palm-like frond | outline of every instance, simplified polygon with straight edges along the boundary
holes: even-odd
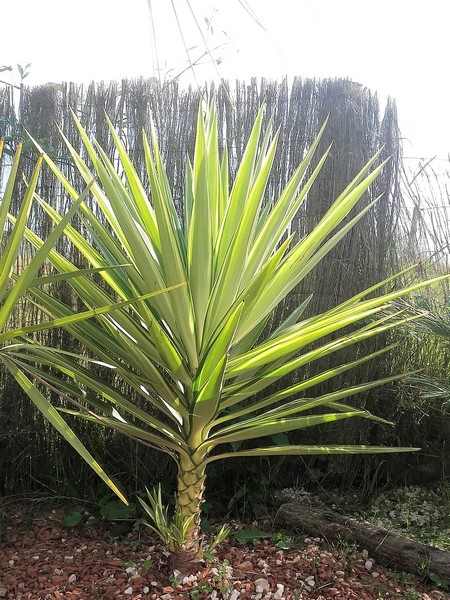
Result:
[[[126,501],[114,482],[108,477],[101,467],[79,440],[58,412],[19,367],[14,355],[19,345],[13,341],[22,335],[27,328],[9,327],[13,313],[17,308],[20,299],[40,280],[37,275],[51,249],[88,193],[92,183],[91,181],[85,189],[76,199],[72,207],[50,234],[45,242],[40,243],[38,250],[16,276],[14,271],[20,258],[28,219],[32,207],[33,199],[43,160],[42,155],[38,160],[16,218],[12,220],[9,212],[18,175],[22,144],[18,145],[0,206],[0,228],[2,252],[0,258],[0,362],[12,375],[37,407],[52,424],[120,498]],[[54,323],[43,323],[28,330],[44,330],[53,327]],[[14,222],[11,231],[7,232],[8,218]],[[0,139],[0,161],[2,157],[3,143]]]

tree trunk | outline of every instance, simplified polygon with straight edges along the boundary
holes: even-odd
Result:
[[[195,572],[194,561],[201,558],[201,537],[200,532],[201,508],[205,486],[205,464],[203,458],[198,465],[191,459],[181,456],[177,482],[177,490],[175,510],[180,512],[185,519],[192,519],[187,530],[185,541],[182,548],[175,549],[171,561],[171,565],[174,569],[178,569],[183,575]]]
[[[341,515],[327,509],[319,509],[291,502],[281,506],[277,515],[278,522],[299,528],[311,535],[324,537],[328,541],[345,540],[353,542],[367,550],[371,556],[381,564],[392,569],[413,573],[422,576],[427,576],[432,573],[443,579],[448,579],[450,575],[450,553],[441,550],[377,527],[365,521]]]

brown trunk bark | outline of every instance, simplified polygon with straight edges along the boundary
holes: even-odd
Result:
[[[329,542],[340,540],[350,541],[367,550],[371,556],[381,564],[392,569],[413,573],[422,576],[427,576],[432,573],[443,579],[450,579],[450,553],[377,527],[365,521],[341,515],[327,509],[319,509],[293,503],[288,503],[280,507],[277,517],[277,522],[300,528],[308,534],[325,538]]]
[[[201,513],[201,506],[204,501],[203,499],[205,475],[204,455],[197,462],[188,457],[180,457],[180,466],[177,479],[177,490],[175,510],[180,512],[185,519],[190,521],[182,547],[174,546],[170,549],[172,553],[169,562],[169,568],[180,571],[182,577],[196,573],[200,568],[199,561],[202,557],[202,538],[200,529]]]
[[[182,579],[187,576],[194,575],[199,571],[201,571],[203,565],[199,559],[194,558],[195,554],[191,551],[186,551],[178,549],[171,553],[168,559],[168,565],[171,572],[177,571],[180,575],[178,576]]]

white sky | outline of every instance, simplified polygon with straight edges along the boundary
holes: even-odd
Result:
[[[244,9],[239,0],[74,0],[0,0],[0,66],[32,63],[30,74],[24,82],[30,85],[47,82],[105,80],[155,75],[158,61],[162,77],[173,76],[186,69],[188,63],[172,7],[172,1],[179,15],[187,47],[197,47],[191,51],[191,61],[203,53],[205,46],[188,6],[189,2],[205,35],[210,48],[224,44],[213,55],[223,60],[218,68],[220,76],[231,80],[262,76],[280,80],[283,75],[309,77],[348,77],[378,92],[382,100],[389,94],[397,99],[400,126],[404,139],[405,156],[448,158],[450,152],[449,71],[449,44],[450,2],[446,0],[380,0],[372,2],[361,0],[241,0],[251,6],[265,29],[260,28]],[[210,62],[195,71],[200,83],[218,76]],[[156,56],[148,3],[152,5],[158,52]],[[214,33],[206,32],[205,18],[212,18]],[[192,75],[188,72],[181,77],[181,83],[192,83]],[[10,73],[0,73],[0,79],[12,81]]]

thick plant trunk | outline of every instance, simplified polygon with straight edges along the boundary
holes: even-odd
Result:
[[[183,548],[175,550],[172,557],[171,565],[174,569],[178,569],[183,574],[189,574],[198,569],[195,570],[193,562],[201,557],[201,537],[200,533],[201,507],[203,500],[205,476],[205,465],[203,457],[199,463],[190,458],[180,457],[180,466],[177,481],[176,510],[179,510],[185,519],[193,517],[188,528]]]

